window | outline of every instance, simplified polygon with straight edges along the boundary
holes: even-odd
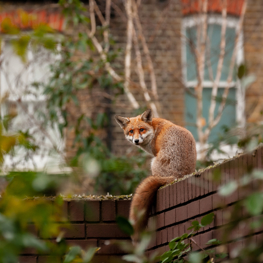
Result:
[[[185,94],[185,118],[186,128],[192,132],[196,140],[198,140],[196,124],[196,117],[197,101],[195,96],[195,87],[197,83],[196,62],[193,48],[196,44],[197,40],[197,25],[200,20],[195,17],[190,17],[188,18],[184,18],[182,27],[184,38],[182,42],[183,66],[184,64],[183,73],[184,81],[187,88]],[[207,32],[207,38],[205,56],[204,81],[203,84],[203,117],[205,118],[207,126],[211,97],[213,80],[216,74],[220,51],[221,31],[222,17],[214,15],[208,17]],[[234,124],[240,122],[242,118],[242,111],[244,102],[240,94],[240,89],[238,81],[234,73],[227,100],[222,116],[217,126],[213,128],[209,137],[209,142],[213,141],[224,125],[230,127]],[[232,57],[235,42],[236,32],[236,27],[238,19],[228,17],[227,21],[225,54],[223,62],[222,72],[217,93],[215,114],[217,114],[220,102],[224,89],[227,85],[226,81],[228,76],[230,62]],[[236,64],[241,64],[243,59],[242,43],[238,42],[238,51]],[[240,42],[242,42],[242,36],[240,38]]]
[[[26,152],[21,149],[16,149],[15,157],[9,156],[5,159],[5,168],[14,167],[18,169],[43,169],[47,163],[52,166],[50,162],[56,160],[53,164],[57,166],[60,161],[58,155],[54,154],[49,158],[51,150],[54,146],[43,132],[40,130],[45,128],[45,132],[48,133],[53,142],[57,143],[56,147],[62,149],[64,145],[57,130],[50,127],[43,127],[40,112],[45,112],[45,98],[41,86],[37,87],[38,82],[47,83],[50,73],[49,65],[60,57],[43,48],[34,49],[29,46],[25,56],[25,61],[22,61],[21,57],[16,54],[12,45],[12,39],[5,39],[2,43],[2,47],[0,73],[0,98],[8,94],[7,98],[1,106],[1,115],[4,116],[10,113],[10,111],[15,111],[17,115],[12,121],[8,131],[15,133],[20,130],[24,131],[28,130],[33,137],[40,149],[31,156],[26,156]]]

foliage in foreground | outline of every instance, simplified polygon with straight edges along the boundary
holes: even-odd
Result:
[[[98,248],[91,248],[86,251],[82,250],[79,246],[75,246],[71,247],[67,245],[63,237],[65,228],[71,228],[62,214],[62,205],[63,201],[60,195],[52,199],[45,197],[50,195],[54,196],[58,187],[58,183],[53,176],[43,173],[31,172],[17,173],[13,172],[8,175],[9,184],[2,196],[0,203],[0,262],[5,263],[17,263],[19,254],[29,249],[33,250],[38,254],[46,254],[52,256],[54,262],[61,262],[62,257],[64,263],[76,261],[89,263]],[[60,228],[57,222],[64,222],[64,230]],[[51,237],[55,238],[55,242],[50,240]]]
[[[11,45],[15,54],[24,64],[24,70],[28,67],[27,54],[29,50],[37,57],[40,51],[44,51],[57,59],[49,60],[50,69],[44,81],[36,81],[28,83],[26,87],[21,87],[22,83],[18,82],[21,90],[25,89],[23,95],[15,102],[17,109],[22,109],[22,114],[27,115],[29,125],[23,128],[14,126],[20,115],[14,115],[10,118],[8,112],[5,117],[12,128],[12,132],[23,135],[26,141],[23,146],[23,155],[20,162],[33,160],[35,155],[47,156],[58,155],[63,159],[64,157],[63,148],[60,144],[68,134],[74,134],[74,140],[72,148],[67,149],[75,154],[66,160],[66,166],[79,171],[73,175],[83,174],[95,182],[95,187],[98,192],[115,194],[129,194],[134,191],[136,186],[146,175],[145,163],[146,157],[142,154],[134,152],[126,156],[118,157],[111,153],[109,143],[105,139],[105,130],[112,129],[108,113],[119,95],[124,93],[122,81],[115,81],[106,69],[106,63],[110,63],[112,67],[121,71],[122,69],[118,59],[122,51],[114,47],[114,41],[110,35],[107,44],[102,36],[107,28],[96,25],[96,36],[101,42],[102,47],[110,45],[104,60],[99,56],[88,30],[91,26],[87,7],[78,0],[69,1],[61,0],[60,7],[69,28],[69,34],[59,34],[47,25],[38,25],[29,32],[23,32],[9,19],[3,19],[1,26],[7,36],[12,36]],[[23,103],[24,96],[36,98],[40,96],[46,98],[44,107],[37,106],[33,114],[29,113]],[[5,154],[14,159],[12,168],[16,168],[18,155],[16,154],[21,147],[21,143],[16,143],[13,151],[6,150]],[[7,134],[11,131],[7,125],[0,129],[0,134]],[[21,11],[25,20],[29,19],[32,14]],[[36,135],[45,137],[39,143],[36,139]],[[88,99],[83,111],[83,98]],[[3,162],[3,156],[0,152],[0,162]],[[17,81],[22,73],[17,75]]]

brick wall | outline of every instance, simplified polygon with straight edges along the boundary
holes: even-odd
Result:
[[[140,19],[143,30],[143,34],[147,42],[152,60],[156,76],[157,86],[160,103],[160,116],[169,120],[179,125],[184,125],[184,88],[181,83],[182,76],[181,63],[181,9],[181,4],[180,0],[164,1],[146,0],[148,1],[141,1],[139,12]],[[112,116],[111,122],[112,128],[112,151],[117,154],[125,154],[132,150],[132,146],[124,137],[122,131]],[[124,23],[121,17],[117,17],[111,21],[112,33],[116,41],[117,47],[122,47],[125,51],[126,29],[126,22]],[[126,95],[121,95],[112,109],[112,113],[124,116],[131,117],[135,116],[134,111],[131,107]],[[132,92],[143,107],[147,107],[141,93],[136,87],[131,87]],[[134,66],[136,62],[134,55],[132,58],[132,80],[138,84],[138,79],[135,75],[135,71]],[[146,82],[150,92],[150,81],[148,72],[145,70],[146,78]],[[147,69],[147,64],[142,66]]]
[[[227,161],[215,167],[209,168],[193,176],[158,190],[156,200],[153,206],[150,219],[156,221],[157,232],[156,237],[153,241],[147,253],[151,253],[156,250],[163,252],[168,250],[168,242],[173,238],[186,233],[188,228],[195,219],[200,220],[205,215],[214,211],[215,218],[211,225],[205,227],[199,230],[194,239],[201,248],[207,248],[206,242],[213,238],[222,239],[222,229],[226,227],[229,222],[229,214],[234,210],[234,204],[251,192],[238,190],[231,195],[224,198],[217,194],[218,185],[223,184],[241,176],[253,168],[258,168],[263,169],[263,146],[250,154],[246,154]],[[71,229],[66,230],[65,236],[67,241],[72,244],[80,245],[84,248],[91,246],[101,247],[95,258],[95,262],[119,262],[123,252],[115,246],[104,244],[106,240],[126,240],[130,238],[119,230],[115,221],[116,215],[128,216],[130,204],[131,200],[97,200],[93,201],[89,200],[76,201],[72,200],[70,201],[65,201],[63,207],[65,216],[72,224]],[[248,218],[246,222],[239,225],[238,230],[230,234],[226,246],[227,252],[231,253],[236,246],[243,246],[248,238],[256,242],[263,239],[263,228],[257,229],[253,232],[248,231],[247,223],[252,219]],[[21,255],[21,262],[42,262],[46,256],[38,256],[30,253]],[[212,183],[211,178],[215,171],[221,172],[221,179],[218,184]],[[259,185],[253,184],[253,191],[259,190]],[[193,250],[201,249],[193,244]],[[243,210],[242,215],[247,214]]]
[[[262,114],[260,115],[263,109],[263,104],[262,100],[263,96],[263,88],[262,90],[263,78],[262,74],[263,66],[263,48],[261,44],[263,39],[263,22],[262,18],[263,6],[263,1],[254,0],[250,0],[248,3],[247,10],[244,22],[244,49],[245,63],[247,67],[248,73],[256,75],[256,81],[247,89],[246,94],[246,115],[249,122],[262,121]]]
[[[85,200],[76,200],[64,201],[63,206],[63,212],[64,216],[71,223],[70,228],[64,227],[66,222],[57,222],[65,232],[64,236],[67,242],[72,245],[76,245],[80,246],[84,249],[91,247],[102,247],[97,253],[94,262],[106,262],[113,263],[122,262],[120,257],[124,254],[119,248],[113,245],[106,245],[104,244],[106,240],[126,240],[130,238],[119,229],[115,221],[116,215],[120,215],[128,217],[129,212],[130,200]],[[49,255],[37,255],[33,250],[26,250],[20,257],[19,263],[38,263],[47,262]],[[30,228],[34,234],[38,234],[32,226]]]
[[[191,222],[195,220],[200,220],[205,215],[214,212],[215,218],[212,224],[204,228],[200,229],[194,239],[204,250],[207,246],[206,243],[211,239],[223,239],[222,230],[229,222],[228,216],[234,211],[234,204],[253,191],[259,190],[259,186],[253,185],[252,191],[241,191],[240,189],[231,195],[224,198],[217,194],[218,185],[229,182],[232,179],[236,179],[242,176],[253,168],[258,168],[263,169],[263,147],[256,150],[253,154],[246,154],[225,162],[214,168],[209,168],[198,174],[198,177],[191,177],[159,190],[157,196],[156,205],[152,212],[151,220],[156,221],[157,229],[156,239],[151,246],[150,251],[158,250],[163,252],[169,250],[168,243],[171,239],[190,231],[186,229],[191,226]],[[258,229],[252,234],[246,225],[250,219],[248,219],[246,223],[242,222],[235,233],[231,233],[227,241],[227,252],[231,253],[232,249],[237,246],[243,246],[246,238],[250,237],[252,240],[263,239],[263,228]],[[211,182],[211,177],[216,170],[221,173],[221,181],[217,184]],[[200,248],[193,244],[194,251]],[[242,211],[242,215],[246,215],[246,211]]]

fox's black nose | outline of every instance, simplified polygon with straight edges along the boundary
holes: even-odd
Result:
[[[139,139],[135,139],[137,140],[134,140],[135,144],[139,144]]]

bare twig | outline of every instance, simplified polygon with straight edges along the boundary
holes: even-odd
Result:
[[[106,11],[105,9],[106,17],[105,26],[106,28],[104,30],[104,36],[105,48],[105,52],[108,52],[109,50],[109,30],[110,20],[111,4],[111,0],[107,0],[106,3]]]
[[[155,103],[152,101],[151,100],[150,95],[149,95],[145,81],[143,68],[142,66],[141,55],[138,43],[137,35],[135,30],[133,30],[133,37],[135,49],[136,54],[137,68],[137,72],[139,79],[140,85],[143,91],[143,93],[145,100],[149,103],[151,108],[153,111],[155,117],[159,117],[158,112]]]
[[[133,27],[132,16],[132,0],[127,0],[125,3],[125,7],[128,19],[127,22],[127,39],[125,57],[125,72],[124,89],[126,93],[129,91],[129,86],[130,82],[129,81],[131,74],[131,60],[132,42]],[[139,108],[139,105],[138,105],[134,108]]]
[[[202,131],[203,125],[203,112],[202,114],[203,106],[202,99],[203,83],[204,79],[205,57],[205,51],[206,47],[207,31],[207,0],[203,0],[205,1],[199,1],[199,4],[202,8],[201,21],[199,25],[198,24],[197,41],[197,53],[196,57],[197,59],[197,74],[198,82],[196,87],[197,99],[197,130],[200,143],[200,147],[202,151],[202,149],[204,145],[204,141],[203,130]]]
[[[93,35],[95,34],[96,30],[96,22],[94,10],[94,0],[90,0],[89,8],[90,14],[91,24],[91,28],[90,35],[94,36]]]
[[[197,242],[192,238],[189,239],[195,244],[195,245],[199,247],[199,250],[200,248],[203,252],[207,253],[206,252],[203,248],[199,246]],[[211,261],[211,257],[208,253],[209,259],[210,257],[210,262],[213,262]]]
[[[137,27],[139,38],[141,41],[148,65],[148,66],[150,73],[151,83],[152,93],[156,101],[157,99],[158,101],[158,94],[157,90],[156,77],[154,71],[154,69],[150,54],[148,46],[145,38],[143,32],[139,17],[138,13],[138,9],[136,4],[137,3],[133,2],[134,12],[134,19],[136,27]]]
[[[215,98],[217,94],[219,82],[222,74],[223,60],[224,62],[225,52],[225,47],[226,43],[225,39],[226,35],[227,15],[227,0],[223,0],[222,17],[221,35],[220,48],[220,54],[218,62],[217,71],[215,79],[213,83],[212,90],[211,99],[211,103],[209,111],[209,124],[210,124],[213,123],[215,107],[216,105],[216,100]],[[209,129],[208,127],[206,134],[207,133],[213,128],[209,125]]]
[[[229,88],[230,88],[233,76],[233,72],[236,61],[236,57],[238,49],[239,40],[242,32],[243,23],[246,10],[247,6],[247,0],[244,0],[240,17],[239,22],[236,29],[236,35],[235,44],[232,57],[231,59],[228,77],[227,80],[227,86],[224,91],[221,104],[220,104],[219,108],[218,113],[214,120],[210,125],[213,127],[216,125],[217,125],[221,118],[223,111],[225,107],[227,97],[229,92]]]
[[[119,76],[116,72],[111,66],[109,62],[107,62],[107,57],[101,45],[96,37],[90,34],[90,32],[87,28],[87,33],[89,37],[90,37],[102,60],[105,64],[105,68],[110,75],[118,82],[122,82],[123,80],[123,78]],[[126,86],[125,88],[124,86],[125,92],[131,104],[134,109],[138,109],[139,107],[139,105],[137,101],[133,95],[130,91],[129,86]]]
[[[105,20],[99,8],[96,3],[95,1],[94,4],[94,9],[96,13],[96,14],[98,17],[102,25],[105,25]]]

